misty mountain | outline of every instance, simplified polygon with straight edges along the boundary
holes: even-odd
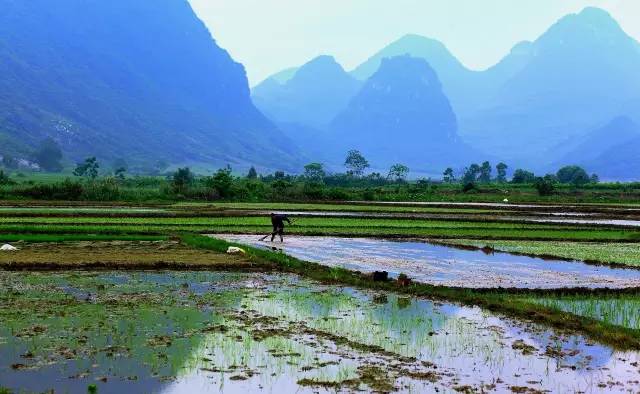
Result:
[[[343,110],[361,87],[361,82],[349,75],[331,56],[320,56],[297,69],[290,79],[286,79],[287,72],[276,74],[254,88],[252,92],[253,100],[257,107],[271,119],[277,122],[298,124],[323,130],[339,112]]]
[[[485,151],[500,153],[512,159],[527,158],[532,165],[539,164],[542,156],[546,156],[549,161],[556,159],[549,155],[551,148],[570,138],[579,136],[592,129],[592,125],[606,122],[622,113],[622,109],[640,95],[640,45],[625,33],[609,14],[597,8],[588,8],[580,13],[566,16],[559,21],[529,47],[530,58],[525,66],[498,89],[494,97],[486,103],[485,108],[475,114],[461,118],[463,137]]]
[[[410,34],[388,45],[352,71],[352,75],[360,79],[365,80],[375,72],[383,59],[407,54],[413,57],[421,58],[427,61],[436,72],[443,86],[443,90],[451,102],[455,112],[459,115],[465,115],[480,106],[497,91],[499,87],[526,65],[531,56],[531,43],[525,42],[519,44],[498,64],[483,72],[471,70],[466,67],[439,41],[418,35]]]
[[[294,165],[296,157],[295,149],[285,136],[254,107],[251,100],[245,70],[218,46],[205,26],[196,16],[186,0],[60,0],[53,2],[46,0],[0,0],[0,120],[0,134],[4,150],[20,155],[26,155],[47,136],[59,142],[68,157],[76,160],[91,155],[104,159],[123,157],[132,163],[146,163],[160,158],[175,163],[201,163],[212,167],[226,164],[274,166]]]
[[[564,143],[558,148],[566,151],[558,162],[556,166],[578,164],[584,165],[591,162],[610,149],[630,142],[640,137],[640,126],[624,115],[616,118],[604,125],[583,136],[575,138]],[[597,172],[597,168],[591,169]]]
[[[602,180],[637,181],[640,173],[640,154],[638,148],[640,145],[640,137],[636,138],[614,146],[608,149],[594,159],[589,161],[584,164],[587,169],[598,174]]]
[[[383,59],[377,72],[366,81],[363,87],[346,108],[334,121],[331,126],[334,144],[344,152],[349,149],[359,149],[373,165],[386,166],[397,162],[407,164],[413,169],[440,172],[444,166],[455,164],[472,152],[459,139],[457,133],[457,120],[436,73],[425,60],[408,56]]]

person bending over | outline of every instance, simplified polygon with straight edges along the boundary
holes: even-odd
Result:
[[[276,235],[279,235],[282,244],[284,242],[283,238],[285,225],[284,224],[285,220],[291,226],[291,221],[286,215],[271,213],[271,220],[273,228],[273,231],[271,235],[271,242],[273,242]]]

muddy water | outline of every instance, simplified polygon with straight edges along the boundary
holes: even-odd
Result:
[[[400,242],[361,238],[305,237],[288,236],[283,246],[278,243],[274,244],[286,253],[303,260],[365,272],[387,271],[393,276],[403,273],[420,282],[437,285],[478,288],[502,287],[507,288],[541,288],[545,289],[566,287],[611,288],[640,287],[640,270],[620,269],[590,265],[579,262],[558,261],[499,253],[488,255],[480,251],[469,251],[421,242]],[[219,238],[265,248],[271,247],[271,243],[258,241],[258,237],[254,235],[215,235]]]
[[[259,274],[179,273],[16,274],[0,272],[0,387],[28,391],[85,392],[89,385],[96,384],[100,393],[137,392],[162,393],[336,392],[375,391],[424,392],[457,392],[546,390],[553,392],[633,391],[640,353],[622,353],[575,336],[489,314],[479,309],[373,292],[324,286],[291,276]]]

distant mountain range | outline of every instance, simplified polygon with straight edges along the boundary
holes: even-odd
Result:
[[[318,128],[324,128],[334,119],[336,115],[346,107],[351,99],[360,89],[362,82],[351,76],[330,56],[320,56],[299,68],[286,80],[286,74],[276,75],[253,89],[252,95],[255,103],[265,114],[275,121],[285,123],[299,123]]]
[[[415,170],[426,171],[466,159],[472,159],[472,151],[461,142],[457,134],[457,120],[436,73],[425,60],[406,55],[383,59],[378,69],[366,82],[362,89],[351,101],[344,111],[339,114],[331,124],[329,133],[333,146],[343,152],[355,148],[361,150],[366,157],[375,158],[375,164],[382,166],[389,166],[395,163],[409,164]]]
[[[60,144],[69,163],[95,154],[102,162],[124,157],[132,166],[145,167],[161,159],[172,164],[212,168],[230,164],[240,170],[255,164],[259,169],[299,171],[304,162],[322,160],[335,167],[341,166],[347,149],[361,149],[376,169],[398,161],[422,172],[437,175],[447,166],[458,167],[486,159],[507,161],[511,168],[524,167],[543,173],[563,164],[580,164],[608,179],[628,179],[640,177],[640,156],[637,147],[640,118],[640,44],[626,34],[608,13],[594,7],[562,18],[534,42],[521,42],[497,64],[482,72],[468,69],[439,41],[410,34],[388,45],[352,71],[345,71],[332,56],[321,56],[304,65],[283,70],[249,91],[245,70],[219,46],[185,0],[28,0],[0,0],[0,154],[28,158],[43,139],[52,138]]]
[[[435,72],[458,120],[458,133],[463,140],[486,157],[505,160],[512,166],[524,166],[539,171],[545,171],[562,162],[572,161],[584,163],[591,172],[605,171],[604,159],[594,160],[612,147],[601,138],[589,137],[592,131],[607,123],[609,132],[620,129],[620,135],[626,135],[625,124],[614,120],[626,118],[640,122],[640,44],[626,34],[608,13],[598,8],[586,8],[582,12],[565,16],[534,42],[523,42],[515,46],[509,54],[497,64],[484,71],[473,71],[463,65],[438,41],[414,35],[408,35],[384,48],[349,73],[364,83],[364,90],[385,59],[406,55],[426,60]],[[388,101],[388,107],[379,106],[377,111],[392,119],[394,110],[399,119],[408,111],[424,111],[422,102],[410,100],[414,87],[408,87],[404,92],[394,92],[397,102],[407,107],[400,108]],[[297,73],[307,68],[291,69],[277,82],[273,77],[252,90],[257,105],[267,113],[269,104],[276,97],[265,92],[264,84],[272,83],[288,86]],[[306,125],[317,134],[335,135],[337,120],[324,128],[302,116],[295,118],[298,132],[304,134]],[[321,93],[297,84],[297,94],[327,94],[320,101],[344,102],[347,94]],[[425,142],[408,138],[403,144],[394,146],[396,158],[411,150],[415,144]],[[363,137],[358,126],[340,127],[340,138],[348,141],[352,135]],[[363,144],[386,146],[388,142],[371,133]],[[287,117],[286,112],[296,112],[296,108],[281,101],[279,120]],[[345,110],[350,112],[360,99],[355,92]],[[387,80],[405,78],[401,72]],[[593,160],[579,159],[580,151]],[[316,84],[321,77],[306,77]],[[452,154],[451,165],[464,165],[455,160]],[[370,159],[384,161],[384,155]],[[623,171],[619,177],[634,175]],[[298,137],[305,151],[304,138]],[[426,111],[424,116],[437,116]],[[442,169],[433,167],[434,173]],[[334,146],[343,148],[337,141]],[[568,154],[574,148],[573,156]]]
[[[27,157],[43,139],[50,137],[60,143],[69,161],[96,155],[102,160],[124,158],[132,165],[144,165],[158,160],[212,167],[230,164],[246,168],[253,164],[267,168],[296,169],[301,165],[297,149],[252,103],[244,68],[217,45],[204,25],[196,16],[186,0],[28,0],[0,0],[0,141],[0,153]]]

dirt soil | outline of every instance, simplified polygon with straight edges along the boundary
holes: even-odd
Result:
[[[241,256],[232,256],[211,251],[194,249],[177,241],[110,241],[103,242],[33,243],[13,243],[20,250],[12,252],[0,252],[0,269],[15,270],[91,269],[170,269],[243,270],[266,270],[269,266],[249,261]]]

